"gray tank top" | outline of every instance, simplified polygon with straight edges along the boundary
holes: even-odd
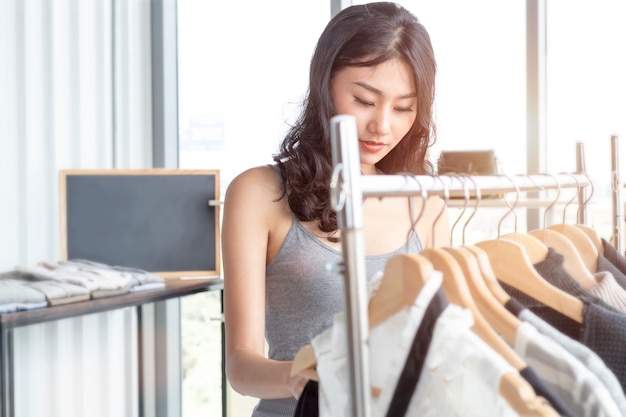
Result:
[[[275,258],[266,268],[266,338],[269,348],[268,358],[283,361],[292,360],[301,347],[310,343],[312,338],[331,326],[334,315],[345,309],[343,277],[338,273],[327,270],[327,265],[341,263],[343,258],[341,252],[326,245],[319,240],[292,215],[293,222],[284,241]],[[417,234],[414,230],[405,244],[393,252],[376,256],[365,256],[366,272],[368,281],[379,271],[383,270],[388,259],[397,254],[404,253],[418,253],[422,251],[422,245]],[[272,400],[260,400],[253,413],[253,417],[292,417],[297,403],[294,398]]]

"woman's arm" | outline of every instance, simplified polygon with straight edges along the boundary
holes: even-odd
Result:
[[[280,183],[271,168],[261,167],[246,171],[233,180],[226,191],[222,225],[222,251],[224,271],[224,301],[226,337],[226,373],[231,386],[241,394],[265,399],[299,396],[304,385],[304,380],[289,377],[291,363],[271,360],[265,357],[265,276],[269,238],[284,203],[275,201],[280,195]]]

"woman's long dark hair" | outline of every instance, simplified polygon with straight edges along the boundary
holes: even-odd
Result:
[[[336,214],[330,206],[329,184],[332,171],[332,161],[330,137],[330,120],[335,114],[331,93],[331,82],[335,73],[348,66],[372,67],[392,59],[399,59],[407,63],[413,71],[417,96],[417,114],[415,122],[401,142],[376,165],[385,174],[410,173],[417,175],[432,173],[432,166],[426,158],[427,148],[435,141],[435,129],[432,116],[435,86],[436,62],[428,33],[415,16],[397,4],[385,2],[349,6],[337,14],[328,24],[319,39],[310,65],[309,90],[304,102],[304,109],[297,121],[287,134],[274,158],[283,179],[283,191],[293,212],[300,221],[319,220],[319,229],[330,234],[337,230]]]

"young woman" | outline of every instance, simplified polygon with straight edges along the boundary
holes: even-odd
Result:
[[[274,159],[275,165],[252,168],[238,175],[228,187],[225,198],[222,229],[226,338],[226,367],[229,382],[237,392],[262,399],[254,410],[254,416],[292,416],[306,379],[290,376],[291,361],[300,348],[332,324],[334,314],[345,309],[342,277],[326,265],[342,261],[340,237],[335,214],[330,206],[329,185],[332,169],[329,122],[333,115],[349,114],[356,116],[362,174],[367,175],[396,174],[429,174],[433,170],[426,158],[428,146],[434,141],[433,105],[436,64],[428,33],[414,15],[396,4],[383,2],[347,7],[331,20],[320,37],[310,67],[310,86],[300,118],[287,135]],[[437,246],[449,245],[448,217],[434,221],[444,208],[441,198],[429,198],[425,203],[418,197],[367,198],[363,203],[367,279],[383,268],[389,257],[402,252],[418,252],[432,245],[434,229]]]

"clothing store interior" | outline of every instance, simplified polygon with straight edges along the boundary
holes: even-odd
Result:
[[[269,258],[276,227],[263,243],[261,257],[235,248],[253,248],[258,231],[249,225],[270,223],[267,205],[279,207],[299,225],[321,218],[294,215],[285,160],[274,156],[294,151],[280,144],[299,118],[314,81],[312,59],[321,35],[333,17],[367,0],[1,0],[0,5],[0,263],[0,417],[398,416],[402,415],[626,417],[626,240],[624,234],[626,139],[626,3],[620,0],[396,0],[427,30],[436,64],[425,165],[428,170],[365,175],[362,149],[377,151],[378,144],[357,145],[363,133],[349,113],[326,118],[326,199],[335,220],[322,239],[300,228],[339,259],[317,269],[325,284],[332,277],[341,307],[321,332],[314,333],[284,358],[272,357],[293,339],[263,325],[301,327],[323,292],[279,290]],[[409,200],[418,250],[394,254],[365,275],[369,229],[384,234],[392,221],[368,227],[370,204]],[[242,185],[268,180],[284,191],[270,201],[240,205]],[[342,74],[361,74],[372,68],[346,65],[330,83],[335,101]],[[260,280],[244,279],[259,258],[267,262],[259,270]],[[277,293],[291,299],[290,309],[273,310]],[[395,121],[414,111],[393,108]],[[259,170],[244,179],[238,175],[253,167]],[[433,213],[426,201],[444,203]]]

